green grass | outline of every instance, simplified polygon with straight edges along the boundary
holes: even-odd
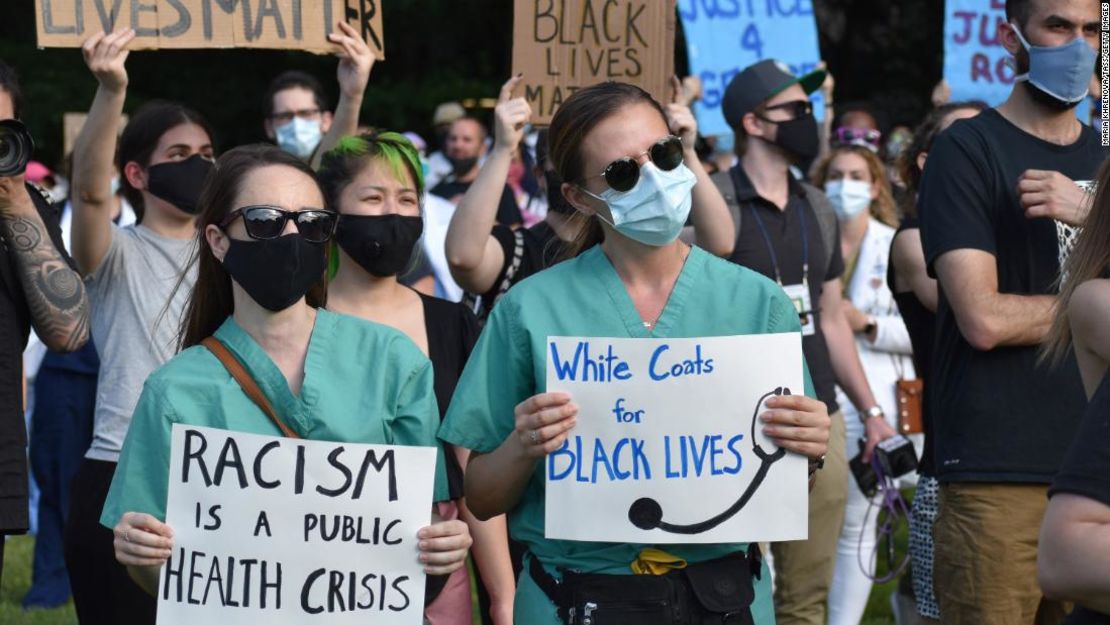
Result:
[[[63,608],[51,610],[36,610],[27,612],[22,609],[20,602],[30,586],[33,538],[26,536],[17,536],[7,540],[3,576],[0,582],[0,625],[75,625],[77,620],[71,603]],[[883,585],[877,585],[873,588],[867,609],[861,625],[890,625],[894,622],[890,607],[890,596],[897,586],[897,580]],[[903,531],[897,535],[897,543],[900,555],[906,552],[908,535]],[[474,604],[475,623],[479,623],[476,596]],[[884,573],[886,568],[880,561],[879,572]]]
[[[16,536],[9,539],[5,547],[3,575],[0,581],[0,623],[7,625],[75,625],[77,620],[71,603],[61,609],[24,611],[20,601],[31,585],[31,566],[33,547],[33,538],[26,536]]]

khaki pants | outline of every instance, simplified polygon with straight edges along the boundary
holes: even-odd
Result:
[[[934,565],[934,583],[942,621],[946,625],[1053,625],[1063,621],[1066,605],[1045,599],[1037,583],[1036,564],[1038,536],[1047,503],[1047,485],[983,483],[952,483],[940,485],[939,512],[934,529],[935,560]]]
[[[824,625],[827,620],[827,600],[835,566],[837,546],[843,523],[848,493],[848,465],[846,455],[846,434],[843,414],[839,411],[831,416],[830,440],[824,468],[818,472],[813,490],[809,493],[809,540],[775,543],[771,545],[775,571],[775,594],[776,620],[778,625]]]

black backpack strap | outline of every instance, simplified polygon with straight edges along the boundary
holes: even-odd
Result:
[[[529,575],[532,580],[557,607],[559,618],[565,622],[567,606],[565,594],[560,583],[545,570],[537,557],[531,553],[525,553],[529,563]]]
[[[839,225],[836,213],[829,199],[822,190],[805,182],[801,182],[806,194],[806,198],[813,208],[818,220],[823,243],[826,251],[826,268],[830,267],[836,247],[839,243]],[[824,276],[821,276],[821,281],[824,282]]]
[[[733,221],[734,231],[734,241],[740,234],[742,214],[735,190],[735,184],[730,170],[720,170],[710,175],[710,180],[714,183],[729,209],[730,215]]]

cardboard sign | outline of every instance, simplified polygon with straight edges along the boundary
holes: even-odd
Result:
[[[1010,63],[1011,57],[998,39],[998,25],[1005,22],[1005,0],[947,0],[945,10],[944,77],[950,87],[952,101],[979,99],[991,105],[1000,104],[1009,95],[1014,82],[1015,72]]]
[[[101,31],[109,32],[122,27],[131,27],[137,34],[130,49],[247,48],[291,49],[322,53],[334,52],[337,47],[326,39],[340,19],[345,20],[361,34],[378,58],[384,58],[381,0],[35,0],[38,47],[79,47],[90,36]]]
[[[671,543],[720,543],[794,540],[807,538],[808,483],[806,458],[779,449],[763,432],[758,417],[767,398],[777,393],[804,394],[801,338],[800,333],[683,339],[547,338],[547,391],[567,391],[579,408],[577,424],[562,447],[547,456],[545,530],[548,538],[652,544]]]
[[[64,151],[63,153],[66,157],[72,153],[76,140],[88,117],[87,113],[81,112],[67,112],[63,114],[63,145]],[[122,114],[118,132],[121,133],[126,126],[129,120],[129,115]]]
[[[158,595],[158,624],[291,625],[303,623],[421,625],[426,577],[418,560],[416,533],[430,522],[436,449],[297,440],[175,424],[173,428],[166,521],[174,530],[174,552],[161,571]]]
[[[675,24],[674,17],[675,0],[520,0],[515,3],[513,45],[513,73],[523,73],[523,95],[533,109],[532,124],[547,125],[561,103],[579,88],[607,81],[617,81],[639,85],[662,102],[669,102],[669,81],[673,73]]]
[[[703,87],[703,98],[693,107],[702,135],[730,135],[734,132],[726,123],[720,108],[725,89],[734,76],[747,67],[765,58],[774,58],[787,64],[795,75],[799,76],[814,70],[821,59],[812,0],[791,0],[784,2],[724,2],[700,0],[678,0],[678,13],[683,22],[691,73],[699,77]],[[816,117],[821,120],[825,114],[822,94],[818,91],[811,95]]]

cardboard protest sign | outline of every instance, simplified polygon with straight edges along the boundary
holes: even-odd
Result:
[[[76,140],[88,117],[87,113],[81,112],[67,112],[63,114],[63,154],[67,156],[72,153]],[[126,126],[129,120],[129,115],[123,114],[120,121],[119,128],[120,134]]]
[[[561,103],[577,89],[609,80],[637,84],[663,102],[669,101],[669,81],[673,73],[675,24],[674,15],[675,0],[520,0],[514,5],[513,73],[523,73],[524,96],[533,109],[532,124],[547,125]]]
[[[418,625],[422,623],[425,577],[418,559],[416,533],[430,522],[436,449],[297,440],[175,424],[173,429],[166,522],[174,529],[174,553],[162,569],[158,594],[158,624],[284,625],[303,624],[314,619],[336,625],[349,624]]]
[[[802,456],[785,452],[764,435],[758,417],[767,398],[776,394],[803,394],[803,361],[800,333],[675,339],[547,338],[547,391],[568,391],[579,408],[577,424],[565,444],[546,458],[546,537],[559,539],[656,544],[667,543],[715,543],[794,540],[807,538],[808,492],[807,461]]]
[[[767,58],[774,58],[787,64],[795,75],[801,75],[814,70],[821,59],[812,0],[791,0],[787,2],[707,2],[703,0],[678,0],[678,12],[683,24],[691,73],[699,77],[703,87],[703,98],[693,107],[702,135],[731,135],[733,131],[726,123],[720,108],[725,89],[734,76],[748,66]],[[815,115],[822,120],[824,113],[823,99],[819,91],[812,95]]]
[[[952,101],[979,99],[993,105],[999,104],[1009,95],[1014,81],[1015,73],[1010,63],[1011,57],[998,39],[998,25],[1005,22],[1005,0],[947,0],[945,10],[944,77],[950,88]]]
[[[38,47],[79,47],[86,38],[102,30],[108,33],[123,26],[136,30],[136,38],[131,44],[132,49],[217,48],[261,48],[301,50],[319,53],[331,53],[336,47],[326,39],[340,19],[345,20],[361,34],[378,58],[384,58],[381,0],[35,0]]]

